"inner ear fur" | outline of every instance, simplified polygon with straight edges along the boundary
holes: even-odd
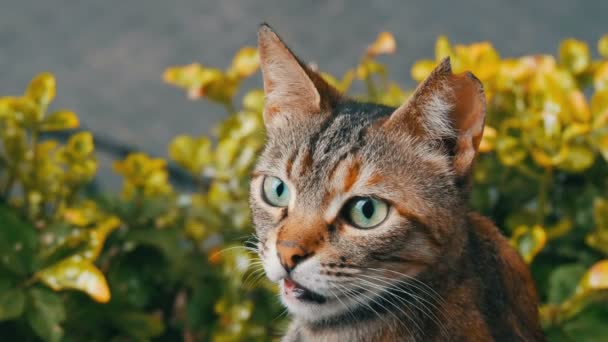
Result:
[[[472,73],[453,74],[451,68],[449,57],[443,60],[433,71],[417,88],[408,101],[394,111],[384,125],[388,129],[403,131],[422,139],[435,142],[441,141],[453,158],[453,168],[458,176],[466,176],[471,168],[483,134],[486,108],[486,102],[482,84]]]

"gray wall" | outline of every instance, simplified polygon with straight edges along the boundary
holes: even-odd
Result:
[[[47,70],[56,74],[58,83],[57,107],[71,108],[79,114],[84,124],[98,132],[151,153],[165,155],[166,145],[172,136],[180,133],[197,134],[207,132],[224,114],[223,109],[208,103],[187,101],[182,92],[162,83],[160,76],[166,66],[197,61],[213,66],[226,67],[235,51],[242,45],[253,45],[258,22],[268,21],[304,60],[317,62],[323,70],[340,73],[355,63],[365,47],[382,30],[392,31],[398,40],[398,54],[382,59],[389,64],[395,78],[403,84],[411,84],[409,68],[416,59],[432,56],[434,41],[439,34],[446,34],[454,43],[468,43],[481,40],[491,40],[504,57],[530,53],[554,53],[560,40],[566,37],[576,37],[594,44],[601,35],[608,32],[608,1],[572,1],[560,0],[538,1],[510,0],[423,1],[317,0],[294,1],[276,0],[263,1],[145,0],[60,0],[22,1],[3,0],[0,12],[0,95],[18,94],[36,72]],[[109,158],[102,157],[104,178],[108,178]],[[261,85],[258,75],[254,83]]]

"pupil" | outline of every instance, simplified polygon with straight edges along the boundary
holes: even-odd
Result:
[[[276,187],[275,191],[276,191],[278,197],[281,197],[284,191],[284,184],[283,182],[279,182],[281,183],[277,186]]]
[[[365,202],[362,207],[362,212],[364,216],[368,219],[371,218],[374,212],[374,207],[372,201],[368,200],[365,200]]]

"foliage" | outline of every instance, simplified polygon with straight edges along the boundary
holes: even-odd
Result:
[[[190,174],[196,184],[196,189],[176,189],[170,182],[166,160],[137,152],[114,164],[114,170],[124,178],[122,194],[93,195],[84,190],[95,175],[97,165],[92,134],[75,130],[65,144],[43,137],[46,131],[74,130],[80,125],[74,112],[61,110],[45,115],[56,91],[53,76],[45,72],[34,78],[23,96],[0,98],[0,335],[11,340],[79,341],[84,340],[157,340],[214,341],[266,340],[278,334],[284,324],[273,286],[266,281],[246,239],[252,231],[247,201],[249,172],[263,144],[263,92],[256,88],[245,93],[239,107],[234,102],[244,80],[257,72],[259,61],[256,49],[247,47],[239,51],[226,71],[197,64],[171,67],[164,73],[164,81],[187,90],[190,98],[204,98],[223,106],[231,115],[214,130],[215,138],[179,135],[168,146],[169,159]],[[597,45],[602,59],[594,59],[586,43],[568,38],[560,45],[557,58],[549,55],[502,58],[489,42],[452,46],[444,36],[437,41],[435,59],[416,62],[411,71],[413,79],[420,82],[444,56],[450,56],[456,73],[471,69],[485,85],[489,113],[474,175],[475,184],[471,198],[474,207],[497,221],[530,266],[544,304],[540,311],[542,323],[552,340],[599,340],[606,335],[608,272],[608,34]],[[397,106],[410,94],[388,78],[389,72],[376,57],[396,51],[395,39],[384,32],[368,48],[356,67],[348,70],[341,79],[322,72],[323,77],[345,93],[359,80],[367,91],[354,97]]]

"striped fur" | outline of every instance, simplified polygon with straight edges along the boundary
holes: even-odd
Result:
[[[250,200],[262,260],[269,279],[281,283],[287,277],[327,299],[322,303],[301,302],[281,296],[294,319],[283,341],[543,341],[537,318],[537,298],[530,274],[521,259],[491,222],[470,211],[467,205],[468,177],[483,129],[485,98],[479,82],[471,74],[453,75],[448,60],[443,62],[404,105],[398,108],[360,103],[340,96],[293,55],[272,30],[265,26],[259,32],[261,61],[267,95],[266,113],[267,143],[253,173]],[[344,204],[355,196],[369,196],[381,199],[391,205],[386,220],[374,229],[358,229],[349,224],[342,216]],[[287,208],[274,207],[266,203],[262,194],[262,183],[265,176],[274,176],[284,181],[291,195]]]

